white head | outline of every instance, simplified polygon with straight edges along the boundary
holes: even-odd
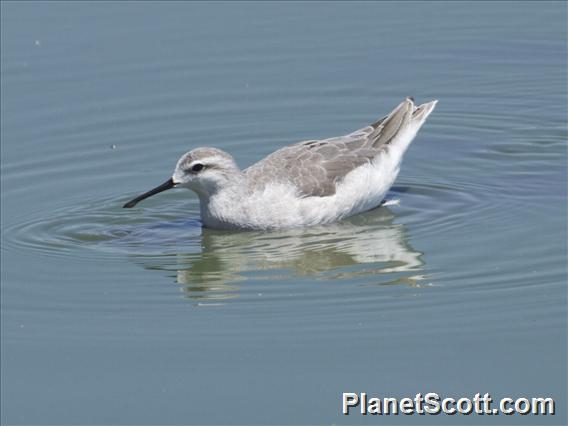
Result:
[[[173,182],[176,186],[185,187],[192,190],[200,195],[210,196],[232,181],[240,174],[240,170],[231,155],[221,150],[214,148],[197,148],[183,155],[178,161],[172,177]]]
[[[197,193],[200,197],[209,197],[225,186],[233,182],[241,177],[241,173],[232,156],[221,150],[214,148],[197,148],[183,155],[177,162],[172,178],[161,185],[147,192],[125,204],[125,208],[133,207],[142,200],[165,190],[176,187],[184,187],[192,190]]]

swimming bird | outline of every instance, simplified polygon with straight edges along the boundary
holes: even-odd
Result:
[[[436,99],[416,107],[413,98],[408,97],[389,114],[370,125],[346,135],[327,139],[303,141],[280,149],[244,170],[240,169],[231,155],[217,148],[203,147],[194,149],[181,156],[170,179],[161,185],[124,204],[123,208],[131,208],[144,199],[169,189],[181,187],[194,191],[199,198],[201,219],[205,227],[223,229],[265,229],[307,226],[334,222],[379,206],[398,175],[403,155],[436,104]]]

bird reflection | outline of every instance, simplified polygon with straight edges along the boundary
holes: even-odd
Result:
[[[423,265],[422,254],[412,248],[408,242],[404,225],[393,222],[394,216],[387,208],[383,207],[332,225],[265,232],[235,232],[203,229],[201,236],[201,250],[169,256],[161,265],[145,266],[152,269],[175,270],[176,280],[187,297],[199,302],[216,302],[238,297],[244,280],[287,280],[305,277],[320,280],[336,280],[347,281],[360,277],[367,277],[369,285],[390,285],[401,284],[417,286],[422,277],[418,273]]]

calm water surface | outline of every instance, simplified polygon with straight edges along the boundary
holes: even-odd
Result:
[[[413,423],[445,424],[566,424],[566,298],[567,174],[566,3],[230,3],[92,3],[2,2],[1,40],[2,376],[2,424],[249,424]],[[129,210],[120,208],[125,201],[169,178],[179,155],[197,146],[213,145],[231,152],[243,168],[289,142],[346,134],[377,119],[408,95],[441,101],[406,155],[400,176],[388,197],[401,201],[330,226],[272,232],[222,232],[200,228],[197,197],[186,191],[170,191]],[[488,392],[494,397],[552,396],[558,401],[556,417],[426,416],[376,418],[340,415],[341,391],[403,397],[432,391],[455,398]]]

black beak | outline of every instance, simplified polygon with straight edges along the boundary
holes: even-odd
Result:
[[[149,197],[169,189],[173,188],[175,185],[172,178],[171,178],[165,182],[157,187],[141,195],[126,203],[122,208],[131,208],[135,206],[139,202]]]

